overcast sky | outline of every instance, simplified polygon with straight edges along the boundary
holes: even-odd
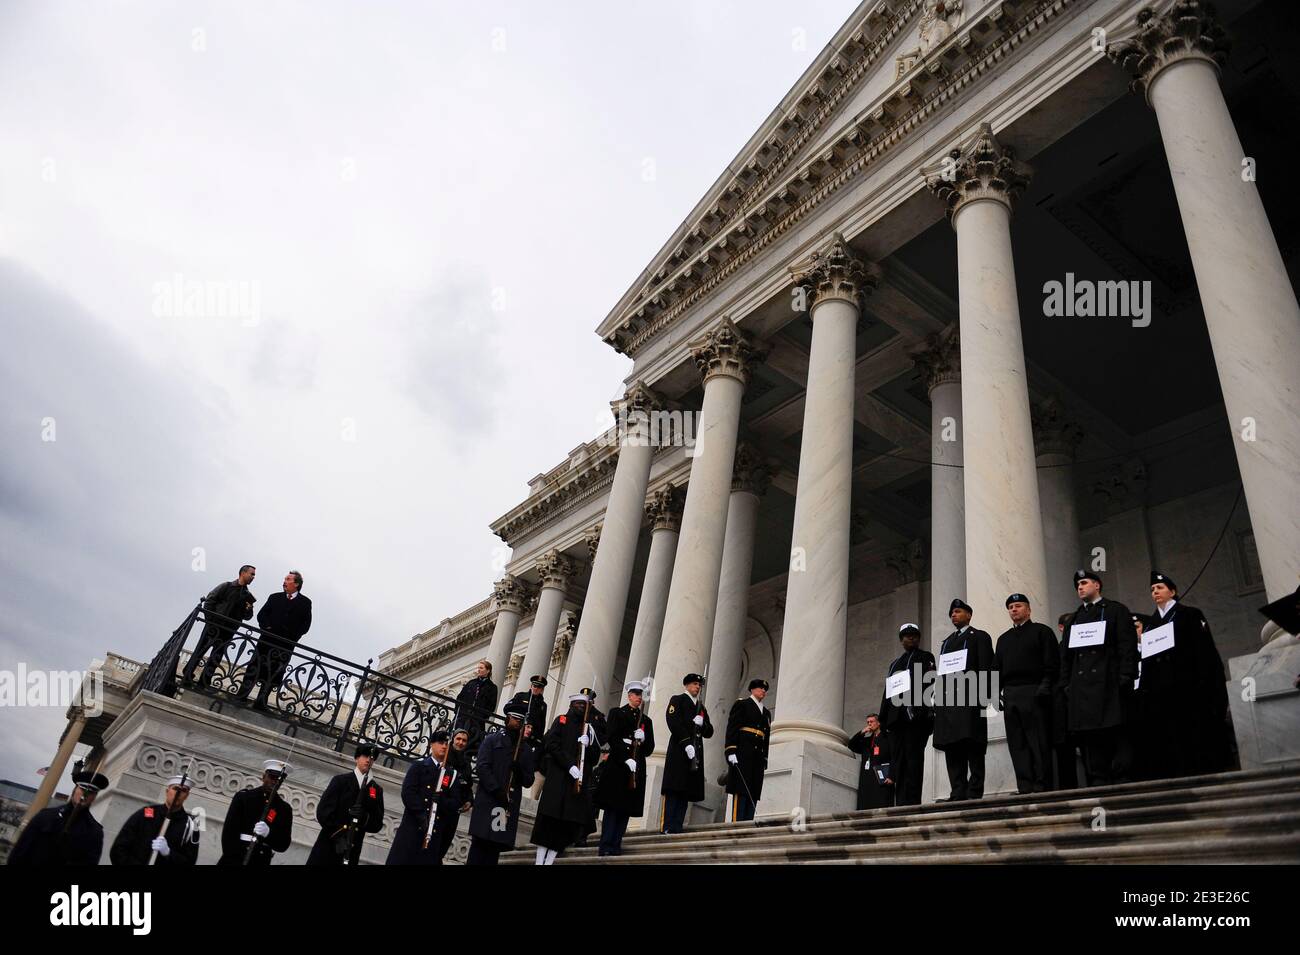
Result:
[[[6,0],[0,7],[0,437],[0,669],[81,669],[110,650],[147,662],[200,595],[250,561],[260,569],[253,591],[263,601],[291,566],[303,572],[316,614],[307,643],[362,662],[487,596],[506,552],[487,524],[524,499],[527,480],[603,429],[630,365],[592,331],[856,5],[852,0],[657,0],[653,2],[93,3]],[[0,777],[34,785],[56,749],[63,709],[0,709]],[[243,296],[223,303],[173,300],[169,288],[226,282]]]

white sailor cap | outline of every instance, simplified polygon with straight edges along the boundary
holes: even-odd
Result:
[[[288,763],[282,760],[274,759],[265,760],[263,765],[264,771],[287,776],[292,768]]]
[[[174,786],[189,790],[192,788],[192,783],[191,778],[186,775],[177,775],[169,778],[166,783],[167,789]]]
[[[586,693],[577,693],[569,696],[568,701],[570,703],[584,702],[589,702],[589,698]]]
[[[626,692],[636,692],[643,693],[645,689],[645,682],[634,680],[627,683],[625,689]]]

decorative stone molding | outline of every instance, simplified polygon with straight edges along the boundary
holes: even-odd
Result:
[[[665,259],[656,259],[652,280],[625,307],[602,322],[599,334],[615,349],[633,357],[737,271],[793,229],[841,189],[869,171],[904,143],[911,142],[934,114],[951,109],[955,98],[1020,49],[1078,7],[1081,0],[1039,0],[1033,3],[1007,2],[988,4],[939,45],[925,65],[893,83],[822,151],[796,166],[792,161],[810,139],[820,134],[843,102],[873,71],[922,7],[920,0],[905,1],[891,12],[882,2],[867,12],[867,27],[850,36],[842,56],[849,64],[825,92],[809,91],[782,122],[777,134],[789,136],[779,147],[767,141],[756,149],[776,154],[749,187],[726,189],[721,200],[685,231],[686,239]],[[753,175],[754,162],[740,163],[738,176]],[[819,79],[817,91],[827,84]]]
[[[748,384],[753,364],[762,360],[766,354],[765,350],[753,344],[747,336],[739,330],[729,317],[724,316],[714,328],[690,346],[691,355],[700,371],[704,382],[721,375],[737,378],[744,386]]]
[[[565,590],[576,569],[573,561],[554,548],[539,557],[535,568],[539,576],[539,590],[549,587]]]
[[[653,494],[645,506],[646,515],[653,531],[663,530],[680,531],[685,496],[680,488],[669,483]]]
[[[524,656],[520,654],[511,655],[507,668],[503,686],[507,684],[513,685],[517,683],[524,660]]]
[[[879,267],[856,257],[842,236],[837,234],[826,248],[813,254],[811,264],[795,274],[795,285],[809,291],[809,310],[824,301],[841,300],[860,308],[864,297],[876,288],[881,274]]]
[[[898,574],[900,587],[918,580],[925,565],[925,550],[922,542],[918,539],[901,545],[892,553],[885,556],[885,565]]]
[[[1032,168],[1016,159],[1013,150],[997,140],[989,123],[983,123],[967,147],[952,150],[941,172],[927,177],[927,186],[946,205],[948,218],[952,222],[961,208],[971,202],[987,199],[999,200],[1010,210],[1030,181]]]
[[[920,19],[919,46],[896,56],[895,79],[900,78],[924,61],[933,50],[943,44],[961,24],[964,17],[962,0],[927,0]]]
[[[493,597],[497,612],[504,610],[512,611],[523,616],[529,606],[530,590],[525,581],[511,574],[506,574],[494,584]]]
[[[550,668],[556,668],[561,667],[567,659],[576,639],[579,623],[579,615],[572,611],[565,611],[562,616],[560,625],[553,648],[550,661]]]
[[[1095,495],[1104,500],[1110,513],[1115,514],[1140,506],[1144,503],[1148,479],[1145,463],[1141,459],[1134,458],[1117,463],[1093,484],[1092,490]]]
[[[611,409],[617,425],[622,429],[627,423],[638,418],[647,421],[651,413],[662,409],[664,405],[663,398],[638,379],[628,388],[623,397],[611,402]]]
[[[935,388],[943,384],[960,382],[960,337],[958,324],[954,323],[942,331],[929,335],[926,340],[925,344],[910,353],[921,379],[926,384],[927,394],[932,394]]]
[[[546,486],[505,515],[492,523],[491,528],[496,535],[512,547],[522,538],[538,531],[576,507],[604,492],[611,486],[618,456],[618,442],[604,444],[597,438],[590,453],[578,467],[568,461],[546,476]]]
[[[1154,79],[1165,67],[1185,59],[1200,59],[1210,63],[1219,71],[1225,66],[1231,44],[1221,25],[1217,22],[1212,4],[1194,0],[1178,0],[1167,12],[1158,15],[1154,7],[1145,7],[1137,13],[1138,31],[1132,38],[1107,46],[1107,55],[1132,75],[1130,89],[1149,98],[1149,91]]]
[[[770,483],[770,476],[765,461],[753,446],[742,441],[737,447],[733,471],[732,492],[747,492],[760,497],[765,493]]]
[[[1055,396],[1050,396],[1035,404],[1031,409],[1031,415],[1036,455],[1057,454],[1073,459],[1078,445],[1084,437],[1083,429],[1067,413],[1065,408]]]
[[[589,561],[594,563],[596,556],[601,535],[603,528],[603,522],[599,522],[586,534],[584,539],[588,549],[589,557]]]

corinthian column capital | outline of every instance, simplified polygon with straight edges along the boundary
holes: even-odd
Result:
[[[681,489],[669,483],[652,495],[645,507],[646,515],[651,524],[652,531],[663,530],[679,531],[684,503],[684,496]]]
[[[1184,59],[1198,59],[1208,62],[1218,70],[1225,65],[1231,44],[1224,30],[1215,18],[1213,6],[1200,0],[1179,0],[1162,15],[1153,7],[1144,7],[1137,14],[1138,31],[1131,38],[1107,46],[1107,55],[1126,70],[1132,77],[1130,89],[1146,96],[1156,75],[1167,66]]]
[[[990,124],[984,122],[968,145],[952,151],[942,164],[939,171],[927,177],[927,185],[934,194],[945,203],[950,221],[954,220],[961,208],[973,201],[992,199],[1003,203],[1009,211],[1029,183],[1033,168],[1016,159],[1013,149],[1001,144],[994,135]]]
[[[498,612],[503,610],[512,611],[522,616],[528,608],[530,597],[529,588],[525,582],[511,574],[506,574],[494,584],[493,597]]]
[[[761,497],[769,485],[770,479],[765,462],[755,449],[747,443],[738,444],[733,470],[732,491],[743,491]]]
[[[628,388],[623,397],[611,402],[611,409],[617,423],[622,426],[636,417],[647,421],[650,414],[663,408],[663,398],[638,379]]]
[[[765,358],[766,351],[755,344],[725,315],[713,329],[690,346],[692,356],[705,382],[716,376],[731,376],[747,386],[753,364]]]
[[[925,343],[911,352],[912,359],[926,385],[927,393],[932,393],[935,388],[941,385],[960,381],[960,335],[958,325],[955,323],[946,329],[928,336]]]
[[[535,568],[539,576],[539,588],[551,587],[562,590],[566,589],[570,578],[575,574],[574,562],[556,549],[552,549],[541,556],[538,561]]]
[[[810,309],[825,301],[839,299],[860,308],[864,297],[876,288],[880,275],[879,267],[856,257],[841,235],[837,234],[827,247],[813,254],[811,262],[794,276],[795,285],[807,290],[811,296],[809,303]]]
[[[1083,430],[1075,420],[1070,417],[1061,402],[1056,397],[1048,397],[1031,408],[1031,417],[1036,453],[1040,455],[1047,454],[1058,454],[1073,459],[1077,447],[1084,435]]]

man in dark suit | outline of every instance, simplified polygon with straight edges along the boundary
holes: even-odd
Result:
[[[253,657],[246,667],[243,680],[236,694],[241,699],[247,696],[256,682],[261,683],[254,705],[263,708],[272,689],[278,689],[296,643],[309,631],[312,621],[311,600],[301,593],[303,578],[297,570],[291,570],[283,580],[283,592],[271,595],[257,616],[258,625],[264,633],[259,640]]]
[[[1012,626],[999,636],[995,652],[1001,687],[1001,706],[1004,716],[1008,748],[1017,781],[1017,791],[1022,794],[1047,791],[1052,780],[1050,720],[1056,682],[1059,675],[1059,653],[1055,636],[1048,627],[1031,619],[1031,607],[1027,595],[1017,593],[1007,596],[1006,605]]]
[[[760,798],[768,756],[769,737],[772,717],[763,702],[769,685],[766,680],[755,678],[749,684],[750,696],[738,700],[731,706],[725,737],[725,752],[728,768],[726,792],[733,797],[730,821],[748,821],[754,818],[757,802]]]
[[[940,694],[936,696],[934,723],[934,747],[944,753],[951,789],[950,802],[981,798],[983,794],[987,743],[987,720],[983,712],[988,702],[984,694],[991,692],[990,675],[996,668],[991,635],[970,626],[973,609],[958,597],[950,603],[950,618],[956,630],[942,642],[937,662]]]
[[[1125,605],[1102,597],[1102,580],[1096,572],[1081,569],[1073,575],[1081,604],[1066,626],[1062,644],[1060,681],[1067,699],[1067,732],[1076,735],[1084,752],[1088,785],[1093,786],[1125,781],[1124,767],[1116,763],[1117,745],[1126,713],[1133,709],[1134,680],[1137,676],[1138,644],[1132,614]]]
[[[469,730],[469,746],[476,746],[481,741],[486,717],[495,711],[498,695],[498,688],[491,678],[492,666],[488,660],[481,660],[477,663],[475,676],[468,680],[457,696],[457,706],[454,728]]]
[[[195,670],[205,654],[209,653],[199,680],[200,685],[209,686],[221,657],[233,638],[234,631],[233,620],[251,620],[256,599],[248,589],[257,574],[253,565],[242,565],[235,580],[221,582],[205,598],[203,606],[206,622],[198,642],[183,671],[183,679],[186,684],[192,683]]]
[[[365,833],[378,833],[384,824],[383,788],[370,776],[371,765],[378,754],[378,746],[364,742],[356,748],[354,770],[332,777],[318,803],[316,818],[321,828],[307,861],[306,865],[358,865]]]

